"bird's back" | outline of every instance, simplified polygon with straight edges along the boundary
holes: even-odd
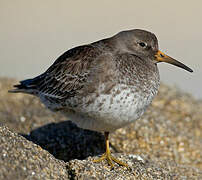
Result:
[[[98,64],[97,59],[104,54],[103,49],[97,47],[92,45],[83,45],[69,50],[63,54],[48,68],[46,72],[32,79],[28,79],[21,81],[19,85],[14,85],[15,89],[9,91],[9,92],[16,93],[20,92],[34,95],[40,97],[43,103],[49,108],[53,110],[55,107],[59,106],[64,103],[67,99],[75,96],[83,87],[90,73],[94,67]]]

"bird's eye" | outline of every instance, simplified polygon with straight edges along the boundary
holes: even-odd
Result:
[[[146,44],[144,42],[140,42],[139,45],[142,47],[146,47]]]

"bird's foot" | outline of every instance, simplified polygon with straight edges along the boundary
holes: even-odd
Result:
[[[112,156],[110,152],[106,152],[98,159],[92,161],[96,163],[97,163],[102,161],[106,159],[108,163],[111,167],[113,170],[114,166],[113,161],[120,165],[125,167],[128,168],[129,168],[128,164],[125,163],[119,160]]]

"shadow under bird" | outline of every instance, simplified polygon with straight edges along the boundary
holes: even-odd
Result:
[[[100,162],[106,159],[110,166],[114,167],[113,161],[121,165],[128,167],[126,163],[122,162],[111,155],[109,147],[109,133],[114,131],[131,123],[141,117],[151,103],[159,88],[160,82],[159,72],[157,66],[158,62],[164,62],[172,64],[188,71],[193,72],[190,68],[160,51],[158,47],[158,41],[156,37],[153,33],[144,30],[134,29],[120,32],[112,37],[105,39],[86,45],[79,46],[69,50],[63,54],[42,74],[32,79],[20,81],[20,84],[13,86],[16,88],[8,92],[18,93],[18,92],[31,94],[37,96],[46,107],[53,111],[59,111],[68,117],[72,122],[76,123],[79,127],[95,131],[104,132],[106,145],[106,152],[98,159],[93,162]]]

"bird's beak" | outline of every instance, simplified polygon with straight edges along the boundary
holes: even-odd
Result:
[[[156,54],[155,55],[156,60],[159,62],[164,62],[169,63],[184,69],[190,72],[192,72],[194,71],[182,63],[170,57],[159,50],[158,50]]]

